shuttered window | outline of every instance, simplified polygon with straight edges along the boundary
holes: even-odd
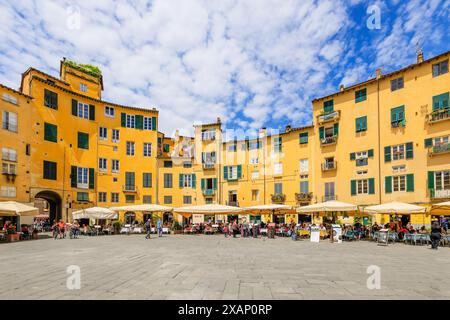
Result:
[[[58,108],[58,95],[54,92],[51,91],[47,89],[44,89],[44,105],[47,107],[57,110]]]
[[[400,106],[391,109],[391,125],[394,127],[401,126],[399,125],[404,126],[405,124],[405,108],[404,106]]]
[[[365,87],[364,89],[356,91],[355,94],[355,103],[358,103],[366,100],[367,98],[367,90]]]
[[[58,179],[57,178],[57,162],[43,161],[43,179],[54,180]]]
[[[44,123],[44,140],[52,142],[57,142],[57,126],[52,124],[46,123]]]
[[[448,65],[449,61],[448,59],[432,65],[432,71],[433,77],[436,77],[443,74],[448,73],[449,69]]]
[[[356,118],[356,132],[363,132],[367,130],[367,116],[363,116],[363,117]]]
[[[308,133],[306,132],[302,132],[304,133],[300,133],[299,136],[300,144],[307,144],[308,142]]]
[[[89,149],[89,135],[87,133],[79,132],[78,133],[78,148],[85,149]]]
[[[152,173],[143,173],[143,187],[149,188],[152,187]]]
[[[325,114],[330,113],[334,111],[334,100],[330,100],[328,101],[324,101],[323,106],[324,115]]]
[[[449,107],[449,94],[448,92],[435,96],[433,96],[433,111],[441,110],[450,108]]]

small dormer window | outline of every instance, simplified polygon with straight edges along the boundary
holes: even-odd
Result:
[[[88,86],[85,84],[81,83],[80,86],[80,91],[83,92],[87,92],[88,90]]]

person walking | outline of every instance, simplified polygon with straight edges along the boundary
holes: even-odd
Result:
[[[151,239],[151,222],[150,218],[148,219],[147,220],[145,224],[146,231],[146,235],[145,239]]]
[[[431,229],[431,233],[430,237],[431,241],[431,248],[437,250],[441,239],[441,227],[437,221],[434,221],[432,224]]]
[[[162,228],[161,221],[159,218],[157,222],[157,227],[158,237],[162,237]]]

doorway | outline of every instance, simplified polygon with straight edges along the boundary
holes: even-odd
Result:
[[[51,191],[41,191],[35,195],[35,198],[44,200],[47,202],[49,210],[49,220],[52,225],[55,221],[62,219],[62,201],[61,197],[58,193]]]

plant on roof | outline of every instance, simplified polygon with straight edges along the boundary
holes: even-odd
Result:
[[[73,68],[88,74],[97,78],[101,76],[102,74],[101,70],[96,66],[95,66],[88,64],[79,64],[73,61],[69,60],[65,60],[64,63],[69,66]]]

